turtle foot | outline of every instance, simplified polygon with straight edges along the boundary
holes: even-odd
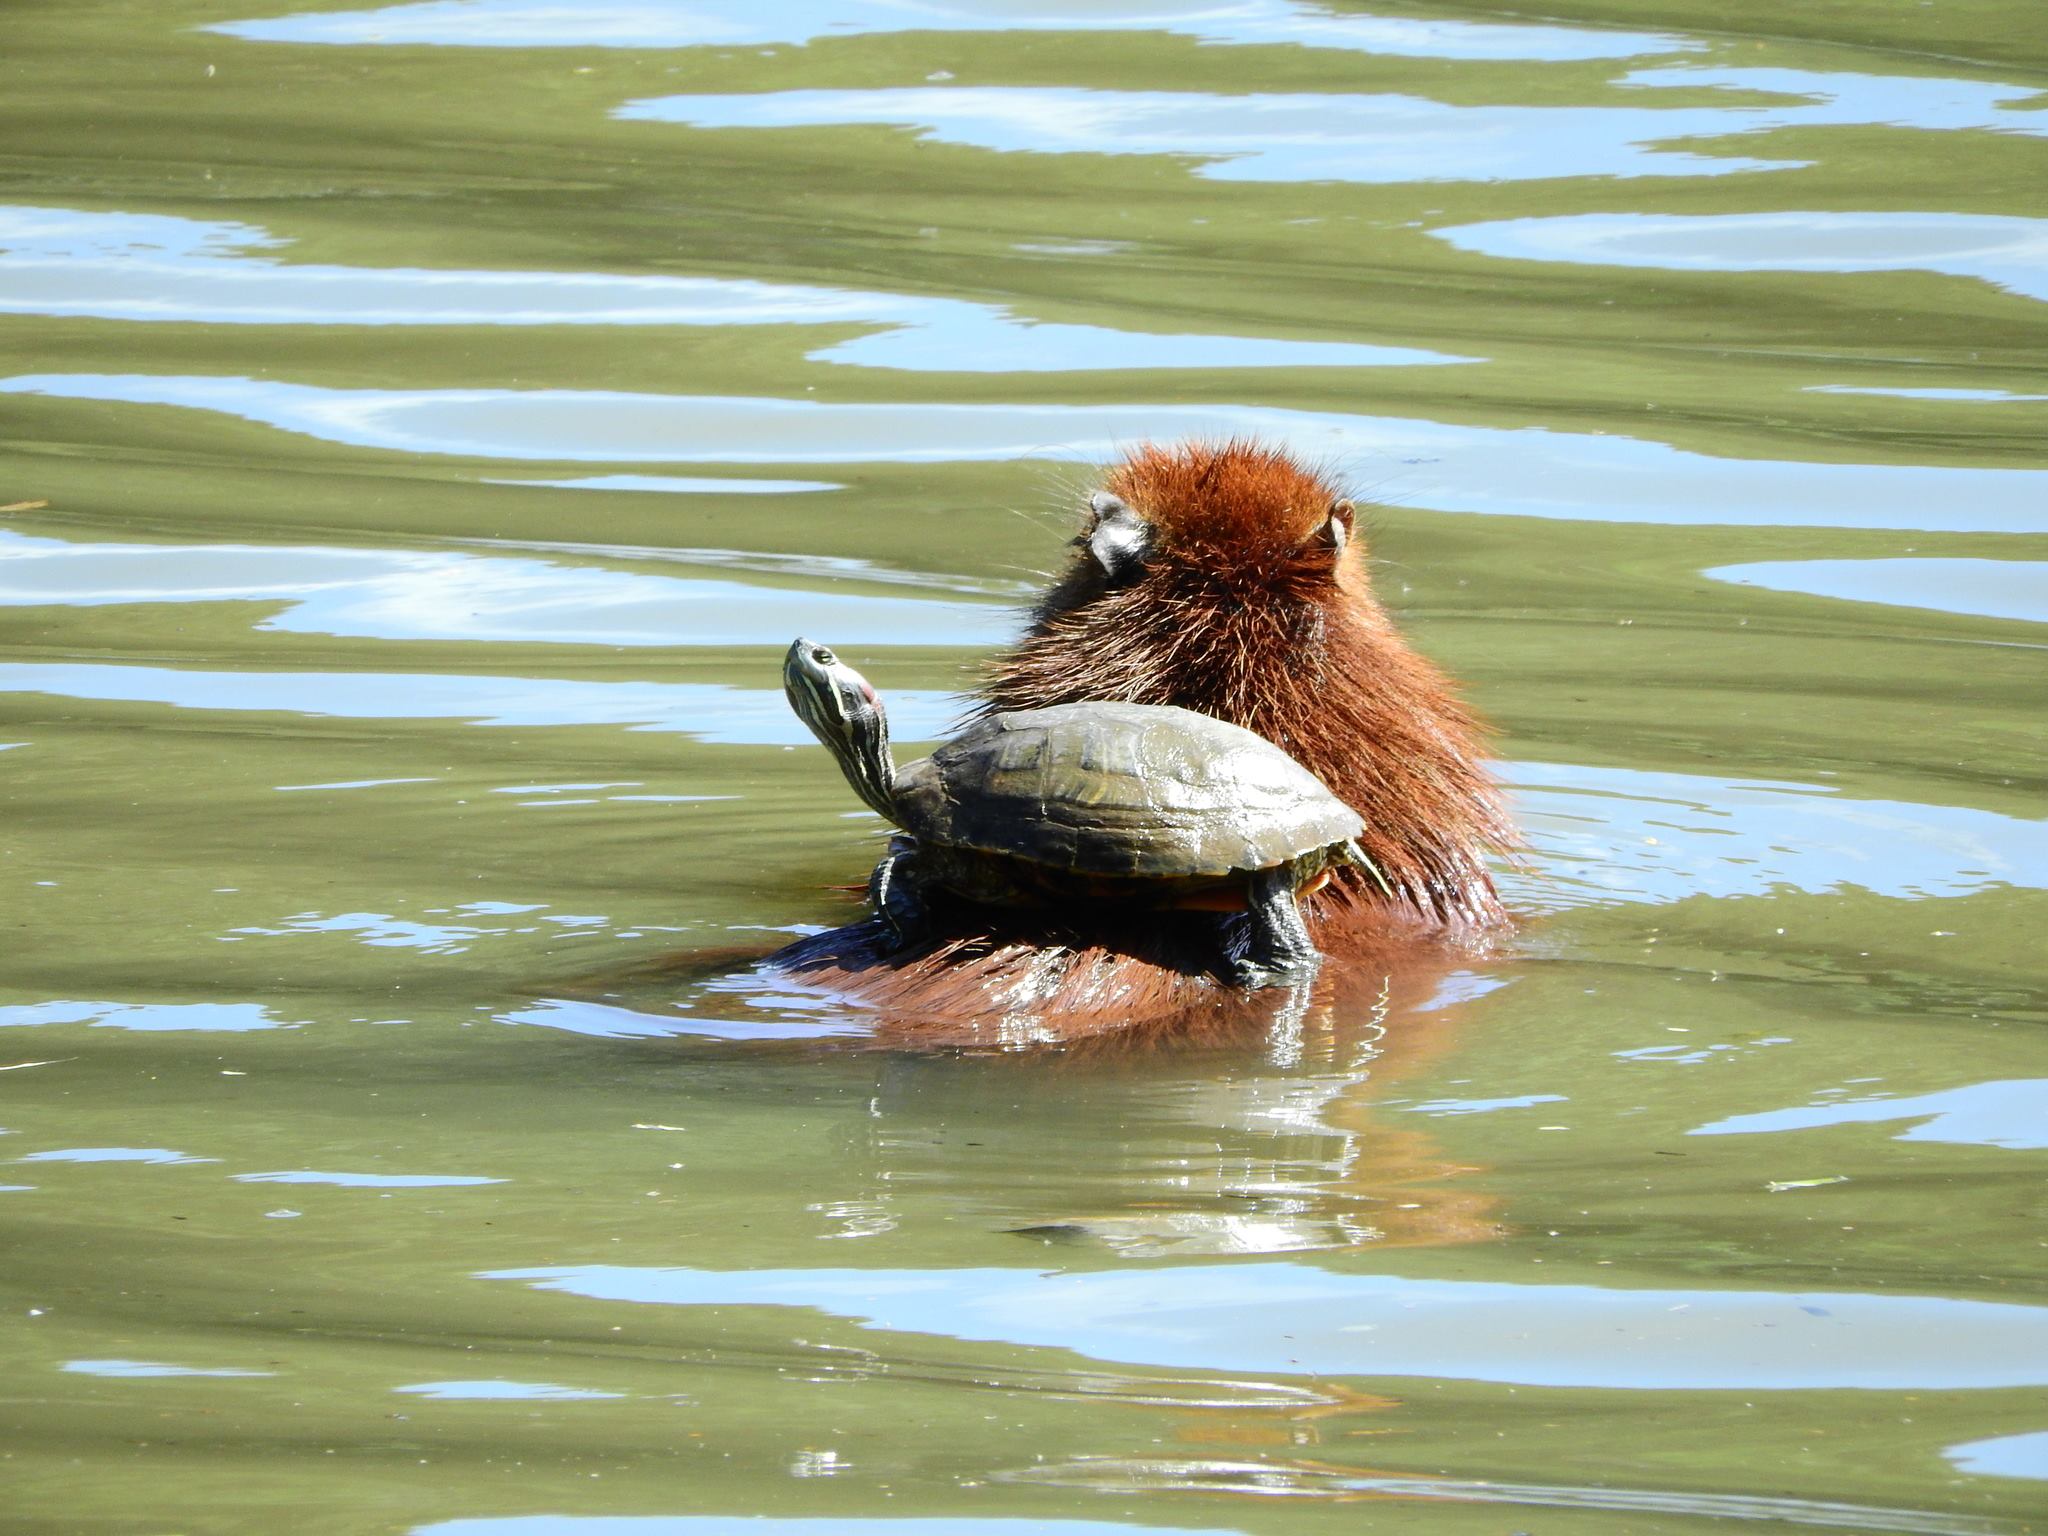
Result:
[[[1250,990],[1274,987],[1299,988],[1311,985],[1320,971],[1322,956],[1312,951],[1307,957],[1292,957],[1285,960],[1256,958],[1248,955],[1232,963],[1228,969],[1229,980],[1235,985]]]
[[[912,850],[892,844],[892,852],[877,865],[870,877],[869,898],[875,916],[889,936],[888,952],[897,952],[914,947],[928,935],[927,913],[914,881],[914,856]]]

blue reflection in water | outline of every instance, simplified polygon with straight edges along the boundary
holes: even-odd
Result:
[[[163,1148],[100,1147],[51,1150],[25,1155],[17,1160],[23,1162],[111,1163],[180,1164],[211,1163],[220,1161],[215,1158],[194,1156]]]
[[[2048,1430],[1975,1441],[1951,1447],[1943,1454],[1960,1469],[1974,1474],[2048,1480]]]
[[[1508,874],[1505,882],[1518,908],[1556,911],[1585,906],[1855,888],[1899,898],[1939,898],[2008,886],[2048,889],[2048,824],[1968,807],[1854,798],[1822,785],[1523,761],[1504,764],[1538,870]],[[711,744],[811,746],[812,739],[778,690],[726,686],[381,672],[213,672],[114,664],[0,663],[0,691],[222,711],[255,711],[365,719],[457,719],[490,726],[602,726],[686,733]],[[473,924],[423,924],[376,913],[311,914],[287,919],[285,928],[237,929],[247,935],[340,930],[364,934],[367,943],[450,952],[498,931]],[[893,732],[903,744],[934,740],[952,733],[967,705],[962,696],[937,691],[889,690]],[[606,793],[605,803],[634,801],[634,795]]]
[[[149,1004],[77,1001],[52,1001],[47,1003],[0,1007],[0,1028],[80,1023],[136,1031],[180,1031],[243,1032],[299,1027],[274,1020],[263,1006],[251,1003]]]
[[[616,570],[532,559],[450,553],[309,546],[94,544],[32,537],[0,529],[0,607],[189,602],[268,602],[288,605],[256,626],[268,630],[406,640],[455,640],[624,646],[785,645],[796,632],[829,635],[842,647],[901,645],[989,645],[1008,638],[1017,621],[1010,607],[993,604],[811,590]],[[827,581],[837,574],[829,562],[796,559],[764,562]]]
[[[1554,1094],[1527,1094],[1515,1096],[1486,1099],[1455,1099],[1433,1100],[1418,1104],[1397,1106],[1404,1112],[1425,1114],[1433,1117],[1466,1116],[1568,1101],[1566,1096]]]
[[[490,1379],[429,1382],[395,1387],[394,1392],[416,1395],[439,1401],[564,1401],[621,1399],[622,1394],[598,1390],[570,1388],[552,1384]]]
[[[424,1174],[384,1174],[304,1170],[236,1174],[231,1177],[237,1182],[303,1185],[327,1185],[357,1188],[388,1189],[438,1188],[502,1184],[506,1179],[483,1176]]]
[[[739,996],[738,1006],[763,1010],[759,1017],[714,1017],[692,1013],[660,1014],[581,1000],[548,1000],[497,1016],[500,1022],[544,1027],[582,1036],[610,1039],[702,1038],[741,1041],[822,1039],[866,1033],[859,1007],[843,998],[808,997],[791,989],[796,983],[778,975],[771,980],[756,978],[757,983],[776,989]]]
[[[1129,333],[1093,326],[1031,323],[1000,307],[957,300],[733,279],[569,273],[355,268],[279,262],[247,252],[286,244],[255,227],[154,215],[0,206],[0,312],[84,316],[116,320],[227,324],[455,325],[886,326],[886,331],[812,350],[811,360],[893,369],[987,372],[1445,364],[1474,360],[1410,348],[1247,337]]]
[[[2015,393],[1999,389],[1817,385],[1805,387],[1804,392],[1812,393],[1960,402],[2008,403],[2048,401],[2048,394]]]
[[[1740,1521],[1753,1526],[1801,1526],[1895,1536],[2026,1536],[2026,1531],[1994,1518],[1765,1494],[1712,1493],[1695,1490],[1540,1483],[1432,1475],[1348,1471],[1329,1462],[1273,1459],[1233,1461],[1214,1456],[1161,1456],[1142,1458],[1087,1456],[1064,1462],[1042,1460],[996,1474],[999,1481],[1046,1487],[1087,1489],[1103,1495],[1146,1496],[1168,1491],[1334,1501],[1389,1500],[1582,1511],[1606,1515],[1629,1513],[1649,1517],[1654,1524],[1615,1526],[1620,1531],[1680,1529],[1669,1522]]]
[[[1508,877],[1515,904],[1538,909],[1632,902],[1674,902],[1696,897],[1766,896],[1789,888],[1818,894],[1852,887],[1898,898],[1947,897],[2007,886],[2048,889],[2048,820],[2025,820],[1967,807],[1853,798],[1823,785],[1523,762],[1502,765],[1503,777],[1516,788],[1519,814],[1541,868],[1537,877]]]
[[[870,1329],[1076,1352],[1093,1359],[1183,1369],[1359,1376],[1415,1376],[1564,1387],[1751,1390],[1992,1388],[2048,1384],[2048,1308],[1936,1297],[1692,1290],[1621,1290],[1582,1285],[1526,1285],[1332,1273],[1290,1263],[1252,1263],[1093,1273],[1054,1273],[1009,1269],[718,1271],[595,1265],[493,1271],[482,1275],[597,1299],[666,1305],[799,1307],[853,1320]]]
[[[1873,75],[1850,71],[1704,65],[1687,63],[1639,69],[1623,75],[1619,83],[1627,89],[1707,89],[1801,99],[1755,104],[1768,126],[1889,126],[1922,131],[1984,131],[2033,136],[2048,135],[2048,117],[2027,104],[2039,96],[2037,87],[1935,76]]]
[[[1852,1124],[1919,1120],[1893,1140],[1966,1144],[2021,1149],[2048,1149],[2048,1079],[1991,1081],[1904,1098],[1883,1097],[1845,1100],[1733,1116],[1692,1130],[1693,1135],[1767,1134]]]
[[[911,87],[875,90],[806,90],[740,95],[680,95],[636,101],[618,110],[618,117],[718,129],[811,127],[868,124],[917,128],[921,138],[1006,152],[1190,156],[1206,159],[1195,174],[1217,180],[1397,183],[1448,180],[1515,180],[1591,176],[1700,175],[1793,168],[1805,162],[1711,156],[1656,147],[1659,140],[1708,138],[1773,126],[1758,108],[1708,108],[1455,106],[1403,95],[1260,94],[1236,96],[1051,87]]]
[[[586,1516],[549,1514],[541,1515],[460,1518],[414,1527],[409,1536],[1037,1536],[1240,1536],[1240,1527],[1186,1527],[1053,1518],[978,1518],[915,1516],[898,1518],[731,1516]]]
[[[65,1372],[115,1378],[164,1378],[187,1377],[218,1378],[255,1378],[275,1376],[272,1371],[232,1368],[206,1368],[121,1359],[77,1359],[64,1362],[60,1368]]]
[[[1703,574],[1717,580],[1778,591],[1968,615],[2048,623],[2048,563],[1974,558],[1900,558],[1764,562],[1707,569]]]
[[[1418,57],[1553,61],[1613,58],[1691,50],[1701,44],[1665,34],[1347,14],[1289,0],[1229,0],[1222,4],[1162,5],[1141,0],[1093,9],[1064,0],[916,0],[782,0],[767,6],[744,0],[598,0],[570,7],[555,0],[429,0],[369,10],[299,15],[212,24],[206,29],[254,40],[324,44],[643,49],[807,43],[816,38],[915,32],[1149,32],[1189,36],[1209,44],[1284,44]]]
[[[715,684],[602,682],[424,673],[203,672],[129,665],[0,663],[0,693],[30,692],[85,699],[163,704],[192,709],[266,712],[365,719],[457,719],[487,726],[592,725],[687,733],[703,741],[747,745],[813,745],[814,738],[790,710],[781,691],[744,689]],[[893,735],[906,743],[948,735],[964,705],[959,696],[932,691],[891,690],[887,698]]]
[[[795,494],[845,489],[841,484],[819,481],[657,476],[622,474],[565,479],[486,479],[487,484],[567,489],[655,493],[720,495],[729,494]]]
[[[1662,69],[1633,72],[1623,83],[1642,96],[1659,87],[1779,93],[1800,99],[1701,107],[1455,105],[1397,94],[1210,94],[1047,87],[936,87],[676,95],[628,103],[617,116],[709,128],[776,128],[874,124],[915,127],[923,138],[1008,152],[1194,156],[1206,159],[1197,174],[1223,180],[1395,183],[1446,180],[1516,180],[1594,176],[1703,175],[1796,168],[1807,161],[1700,154],[1668,145],[1797,127],[1879,124],[1930,130],[1984,129],[2017,134],[2048,135],[2048,115],[2006,106],[2035,93],[2024,87],[1938,79],[1914,80],[1787,70]]]
[[[342,390],[243,378],[154,375],[43,374],[0,379],[0,392],[207,409],[332,442],[413,453],[563,461],[754,463],[941,463],[1029,458],[1108,461],[1136,442],[1183,436],[1221,438],[1250,433],[1372,477],[1377,495],[1404,505],[1446,511],[1657,524],[1916,529],[1987,532],[2048,531],[2048,470],[1894,466],[1719,458],[1623,436],[1447,425],[1433,422],[1250,406],[1124,405],[845,404],[763,397],[700,397],[561,390]]]
[[[1801,212],[1709,215],[1593,214],[1527,218],[1438,229],[1430,232],[1462,250],[1502,258],[1706,272],[1767,271],[1841,273],[1924,271],[1973,278],[2031,299],[2048,299],[2048,220],[2009,216],[1920,212]]]

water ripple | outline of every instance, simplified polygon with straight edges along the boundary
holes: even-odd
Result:
[[[1882,1124],[1904,1120],[1918,1121],[1892,1139],[1903,1141],[1950,1143],[2022,1149],[2048,1149],[2048,1078],[1989,1081],[1902,1098],[1882,1097],[1847,1099],[1731,1116],[1691,1130],[1692,1135],[1770,1134],[1854,1124]]]
[[[346,390],[247,378],[162,375],[36,374],[0,379],[0,393],[161,405],[218,412],[334,443],[410,453],[553,461],[756,463],[948,463],[1035,458],[1107,462],[1136,442],[1175,437],[1261,436],[1315,460],[1373,469],[1377,495],[1409,506],[1448,511],[1649,524],[1870,528],[1990,532],[2048,532],[2048,471],[1719,458],[1620,435],[1456,426],[1424,421],[1249,406],[1121,405],[848,404],[766,397],[680,396],[568,390]]]
[[[1708,569],[1702,574],[1717,580],[1776,591],[1985,617],[2048,623],[2048,562],[1931,557],[1761,562]]]
[[[810,360],[888,369],[988,372],[1417,365],[1468,362],[1474,359],[1409,348],[1217,335],[1132,333],[1096,326],[1031,322],[1003,307],[952,299],[720,278],[396,268],[374,269],[280,262],[248,252],[287,244],[256,227],[173,217],[0,206],[0,313],[85,316],[116,320],[248,325],[432,325],[881,326],[885,331],[812,350]]]
[[[1017,1269],[796,1269],[735,1271],[593,1265],[490,1271],[481,1276],[595,1299],[655,1305],[789,1307],[853,1320],[869,1330],[1073,1351],[1093,1359],[1169,1368],[1375,1377],[1404,1376],[1584,1388],[1778,1391],[1843,1389],[1956,1390],[2048,1385],[2048,1308],[1928,1296],[1680,1290],[1628,1290],[1579,1285],[1530,1285],[1333,1273],[1288,1263],[1248,1263],[1096,1273],[1054,1273]]]
[[[681,732],[712,743],[751,745],[810,745],[815,739],[791,711],[781,691],[708,684],[573,681],[561,679],[380,672],[204,671],[118,664],[0,663],[0,693],[42,693],[69,698],[160,704],[191,709],[264,712],[363,719],[454,719],[484,726],[615,726],[630,730]],[[960,696],[935,691],[891,690],[888,699],[892,734],[901,741],[931,740],[949,733],[964,706]],[[385,920],[381,914],[366,914],[372,925]]]
[[[1405,1500],[1414,1502],[1514,1506],[1739,1521],[1917,1536],[2023,1536],[2026,1529],[1994,1518],[1779,1496],[1466,1479],[1440,1475],[1351,1472],[1325,1465],[1172,1458],[1088,1458],[1022,1468],[998,1474],[1004,1481],[1134,1495],[1169,1491],[1231,1493],[1272,1498]]]
[[[633,572],[510,556],[313,546],[117,544],[38,538],[0,529],[0,608],[199,602],[264,602],[284,605],[256,626],[265,630],[397,640],[439,640],[651,647],[687,645],[784,645],[795,632],[825,634],[842,646],[992,644],[1007,638],[1017,622],[1008,605],[760,585],[725,579]],[[735,554],[725,564],[755,563],[829,582],[858,563],[792,557],[746,562]],[[720,564],[716,551],[701,551],[702,564]]]
[[[204,29],[259,41],[352,45],[642,49],[806,44],[817,38],[920,32],[1119,32],[1179,35],[1215,45],[1287,45],[1445,59],[1570,61],[1689,51],[1703,45],[1667,34],[1337,13],[1293,0],[1234,0],[1191,7],[1131,2],[1094,15],[1061,0],[998,0],[970,5],[957,0],[783,0],[769,7],[738,0],[604,0],[568,7],[555,0],[427,0],[370,10],[299,15],[212,24]]]
[[[1403,182],[1713,175],[1799,168],[1806,160],[1695,153],[1675,144],[1819,126],[1883,125],[1934,131],[1982,130],[2024,135],[2048,135],[2044,114],[2010,106],[2035,94],[2027,87],[1955,80],[1912,79],[1774,69],[1664,69],[1633,72],[1621,83],[1640,97],[1664,87],[1774,94],[1794,100],[1713,106],[1452,104],[1399,94],[1257,93],[1238,95],[1045,87],[933,87],[676,95],[629,102],[616,116],[715,129],[784,128],[864,124],[911,127],[925,138],[1001,152],[1198,156],[1197,174],[1214,180]]]
[[[1782,272],[1857,273],[1923,271],[1976,279],[2028,299],[2048,299],[2048,220],[2011,216],[1925,212],[1783,212],[1709,215],[1591,214],[1517,219],[1436,229],[1430,232],[1462,250],[1500,258],[1704,272]]]

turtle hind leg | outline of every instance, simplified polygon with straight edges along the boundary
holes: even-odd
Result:
[[[876,917],[890,930],[898,948],[909,947],[927,935],[929,925],[926,908],[916,881],[914,849],[907,847],[892,847],[891,853],[875,866],[869,880],[868,896]]]
[[[1248,902],[1250,941],[1244,954],[1232,967],[1232,980],[1241,986],[1253,987],[1302,985],[1314,977],[1322,961],[1301,917],[1296,898],[1299,871],[1294,864],[1285,864],[1254,873],[1251,877]]]

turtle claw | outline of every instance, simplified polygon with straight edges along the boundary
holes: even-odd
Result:
[[[1229,965],[1229,978],[1234,985],[1250,990],[1280,987],[1291,989],[1305,988],[1313,983],[1320,971],[1322,956],[1312,952],[1309,956],[1282,963],[1265,963],[1246,954]]]

